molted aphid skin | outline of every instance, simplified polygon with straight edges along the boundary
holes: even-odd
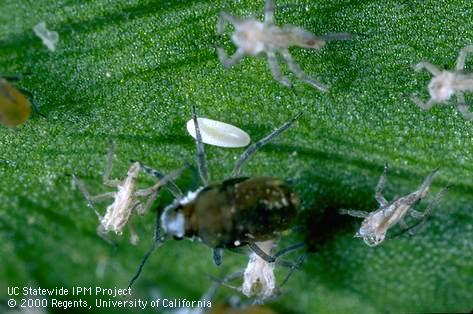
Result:
[[[244,281],[242,287],[242,293],[249,297],[255,296],[261,299],[265,299],[273,296],[276,286],[276,279],[274,273],[275,263],[269,263],[255,253],[251,253],[247,267],[244,272]],[[257,243],[258,245],[266,254],[271,255],[274,241],[268,241]]]
[[[48,30],[46,26],[46,23],[43,21],[34,26],[33,30],[36,35],[41,39],[43,43],[49,50],[53,52],[56,50],[56,46],[59,40],[59,36],[57,32]]]
[[[415,71],[419,71],[425,69],[432,73],[433,77],[428,86],[428,90],[431,98],[426,104],[413,94],[410,99],[424,110],[429,110],[435,103],[446,104],[451,97],[456,94],[457,98],[457,109],[462,114],[465,119],[473,120],[473,113],[469,110],[464,98],[464,92],[469,91],[473,91],[473,73],[465,73],[464,70],[466,58],[469,53],[473,52],[473,44],[462,49],[458,57],[454,71],[440,70],[430,62],[419,62],[414,68]]]
[[[31,114],[31,109],[32,107],[29,101],[27,96],[24,95],[10,84],[4,79],[0,77],[0,123],[9,127],[16,127],[25,123],[28,119]]]
[[[141,215],[145,213],[151,206],[158,195],[160,188],[179,175],[183,171],[181,169],[164,176],[153,186],[145,189],[137,190],[136,184],[141,168],[140,163],[136,162],[132,163],[127,173],[127,176],[122,180],[112,180],[109,178],[111,173],[115,147],[111,145],[108,155],[108,159],[106,169],[103,175],[103,184],[110,187],[116,188],[117,192],[110,192],[94,196],[91,196],[83,182],[73,175],[73,180],[83,194],[89,204],[95,211],[100,221],[100,225],[98,230],[100,235],[112,231],[118,235],[122,234],[123,229],[128,222],[134,210]],[[113,201],[107,208],[104,217],[95,209],[93,203],[107,199],[113,199]]]
[[[250,242],[258,242],[273,239],[282,231],[289,229],[295,219],[299,205],[299,199],[289,186],[280,180],[268,177],[254,177],[252,178],[238,178],[227,180],[220,184],[208,186],[197,193],[194,199],[184,204],[172,204],[171,209],[164,212],[162,220],[164,229],[177,237],[198,237],[206,244],[212,248],[241,246]],[[184,230],[174,227],[178,225],[184,227]],[[183,225],[178,224],[184,218]]]
[[[389,202],[383,197],[381,193],[384,187],[386,181],[387,165],[380,179],[376,188],[376,199],[380,205],[380,208],[373,212],[369,212],[350,210],[341,210],[340,214],[347,214],[356,217],[365,218],[362,223],[361,227],[355,236],[363,239],[368,246],[375,246],[380,244],[385,238],[387,232],[390,228],[399,223],[402,229],[409,229],[404,220],[405,215],[410,211],[412,217],[419,219],[424,219],[431,211],[433,207],[439,200],[442,195],[444,190],[442,190],[430,204],[424,213],[420,213],[410,208],[416,203],[424,198],[427,194],[437,170],[433,171],[424,181],[418,190],[407,195]]]
[[[219,58],[225,67],[228,68],[234,65],[247,55],[256,56],[262,53],[266,53],[270,69],[274,78],[283,85],[290,87],[292,84],[286,77],[282,75],[277,58],[277,53],[280,53],[291,71],[300,79],[323,92],[327,91],[327,87],[306,75],[292,57],[288,49],[289,47],[294,46],[310,49],[321,49],[325,44],[325,39],[348,39],[352,37],[347,34],[332,34],[331,36],[321,37],[316,36],[310,32],[299,27],[287,25],[281,27],[274,25],[274,13],[275,5],[273,0],[267,0],[265,7],[265,17],[263,23],[253,18],[241,19],[223,11],[220,15],[217,26],[217,31],[219,35],[223,34],[226,21],[235,27],[235,31],[231,37],[233,42],[237,47],[236,53],[229,58],[222,47],[217,48]]]
[[[121,182],[117,184],[117,192],[115,192],[113,203],[108,206],[105,215],[99,220],[105,232],[112,231],[117,234],[121,234],[124,226],[128,221],[134,207],[135,197],[134,198],[136,183],[136,181],[140,172],[140,164],[136,162],[131,165],[128,171],[125,179]]]
[[[235,148],[247,146],[250,142],[250,136],[242,130],[232,125],[222,122],[205,118],[200,118],[199,116],[198,121],[203,143],[221,147]],[[187,130],[192,137],[196,140],[196,133],[193,120],[192,119],[187,122],[186,126]]]

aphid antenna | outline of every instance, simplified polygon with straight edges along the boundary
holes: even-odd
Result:
[[[201,179],[204,186],[207,186],[209,181],[209,177],[207,163],[205,153],[204,143],[202,142],[202,138],[199,127],[197,118],[196,109],[195,105],[192,105],[192,120],[193,118],[196,134],[196,138],[197,160],[198,168]]]
[[[147,166],[136,160],[130,160],[131,163],[137,162],[139,163],[142,170],[146,173],[158,179],[159,180],[163,179],[165,176],[162,172],[153,168]],[[169,180],[164,186],[168,189],[175,198],[180,198],[184,195],[183,194],[182,190],[177,186],[173,180]],[[184,166],[189,167],[187,163],[186,162]]]
[[[273,140],[286,130],[292,126],[304,112],[307,107],[306,105],[303,110],[290,120],[282,125],[278,128],[262,139],[247,148],[240,156],[236,163],[231,177],[236,177],[240,175],[240,172],[243,165],[262,147]]]
[[[341,33],[328,33],[320,37],[324,40],[327,41],[349,40],[351,40],[356,36],[352,34],[344,32],[339,32]],[[357,36],[359,36],[360,35],[356,35]],[[365,34],[364,36],[366,36]]]
[[[137,269],[135,273],[131,279],[128,285],[129,289],[139,277],[142,271],[144,266],[149,258],[153,252],[165,242],[167,238],[167,234],[166,233],[162,235],[161,236],[160,225],[160,211],[158,210],[156,214],[156,223],[154,240],[151,246],[148,250],[144,256]]]
[[[33,111],[44,118],[46,118],[46,115],[45,115],[40,111],[38,106],[33,95],[29,90],[19,87],[17,87],[19,91],[20,91],[25,95],[27,96],[31,104]]]

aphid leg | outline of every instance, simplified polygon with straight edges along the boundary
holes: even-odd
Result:
[[[216,266],[220,266],[222,263],[223,257],[223,253],[224,253],[222,248],[214,248],[213,251],[213,259],[214,263]]]
[[[267,0],[265,4],[265,13],[264,22],[266,25],[270,25],[274,24],[274,15],[275,5],[273,0]]]
[[[239,175],[242,167],[248,160],[250,158],[254,155],[255,152],[278,136],[283,132],[289,128],[303,113],[302,111],[290,120],[275,130],[265,137],[254,144],[248,147],[240,156],[235,165],[232,175],[233,178]]]
[[[431,213],[433,209],[440,201],[443,197],[446,192],[448,191],[449,187],[445,187],[439,192],[429,204],[423,213],[410,209],[410,215],[415,218],[420,219],[424,219],[428,217]]]
[[[414,218],[417,219],[423,219],[424,217],[424,213],[421,212],[411,208],[409,211],[409,215]]]
[[[440,201],[446,192],[448,191],[449,187],[446,187],[441,190],[429,204],[423,213],[421,213],[412,209],[410,209],[410,215],[414,217],[414,218],[421,219],[420,222],[417,223],[409,227],[406,231],[411,235],[413,235],[420,230],[430,216],[433,209]],[[413,215],[414,211],[416,213]]]
[[[103,184],[107,186],[113,187],[117,187],[121,182],[120,180],[111,180],[110,177],[112,170],[114,157],[115,153],[115,149],[116,147],[114,143],[110,143],[109,152],[108,150],[107,158],[107,162],[106,167],[102,176]]]
[[[91,196],[90,200],[94,203],[107,199],[111,199],[115,198],[116,194],[116,192],[108,192],[94,196]]]
[[[199,174],[204,185],[204,186],[208,186],[209,178],[207,164],[205,153],[204,145],[202,141],[202,138],[199,127],[197,117],[195,106],[193,104],[192,109],[192,118],[194,122],[194,125],[196,133],[196,138],[195,143],[196,141],[197,158],[198,168]]]
[[[269,263],[274,263],[276,260],[277,259],[273,256],[269,255],[262,250],[257,244],[253,242],[249,242],[248,244],[251,250],[255,253],[262,259]]]
[[[277,289],[278,290],[279,290],[286,284],[289,279],[293,274],[296,270],[300,268],[306,259],[307,255],[307,253],[305,253],[301,255],[298,260],[294,265],[294,267],[291,267],[290,270]]]
[[[130,288],[133,284],[139,277],[142,271],[145,264],[155,249],[156,249],[164,243],[167,237],[167,235],[166,234],[162,236],[160,234],[160,216],[159,211],[157,211],[156,220],[155,235],[153,243],[143,258],[135,273],[129,283],[128,288]]]
[[[88,191],[83,182],[74,175],[72,175],[72,178],[74,183],[79,189],[84,196],[88,204],[88,206],[92,208],[99,219],[103,218],[102,217],[93,204],[93,198]],[[113,197],[115,196],[114,194]]]
[[[405,221],[403,217],[402,216],[399,220],[399,225],[402,230],[407,230],[409,227]]]
[[[291,270],[299,267],[299,262],[294,263],[286,261],[280,259],[280,257],[287,254],[291,252],[305,247],[305,243],[301,242],[287,247],[275,253],[273,256],[276,260],[276,265],[285,267],[290,269]]]
[[[221,279],[213,276],[209,276],[211,280],[221,285],[240,292],[243,290],[239,287],[228,284],[228,282],[232,281],[241,277],[244,275],[244,270],[240,270],[240,271],[233,273]]]
[[[326,86],[311,78],[306,74],[305,73],[295,61],[291,55],[288,49],[283,49],[281,53],[283,57],[288,65],[289,69],[300,79],[323,92],[327,92],[329,90]]]
[[[113,246],[116,246],[116,243],[108,236],[108,232],[105,229],[101,223],[97,228],[96,231],[97,235],[103,240],[109,244]]]
[[[385,164],[383,173],[379,179],[378,183],[375,190],[375,198],[379,204],[379,205],[384,206],[388,205],[388,201],[383,197],[382,192],[385,186],[387,176],[388,164]]]
[[[218,35],[222,35],[224,33],[225,27],[225,23],[227,22],[233,25],[236,25],[240,23],[239,19],[230,14],[225,12],[221,12],[218,19],[217,26],[217,33]]]
[[[46,116],[40,111],[38,106],[32,93],[29,91],[23,88],[19,88],[17,89],[23,93],[23,94],[27,96],[29,101],[30,101],[33,111],[43,117],[46,118]],[[21,78],[22,77],[18,78],[21,79]]]
[[[417,72],[422,71],[420,70],[425,69],[435,76],[439,75],[441,72],[436,66],[428,62],[420,62],[414,66],[414,70]]]
[[[283,85],[288,87],[292,87],[291,83],[286,77],[282,75],[280,68],[278,64],[276,53],[273,51],[268,51],[267,54],[268,60],[268,64],[272,74],[273,78],[279,82]]]
[[[159,192],[159,188],[158,190],[155,190],[147,199],[145,203],[141,203],[140,201],[139,205],[138,203],[135,209],[136,211],[139,215],[143,215],[150,209],[154,202],[157,198]]]
[[[237,63],[245,56],[245,52],[241,49],[237,49],[237,50],[232,56],[228,57],[225,51],[222,47],[217,47],[217,49],[218,57],[221,62],[225,68],[229,68],[236,64]]]
[[[253,242],[249,242],[248,245],[253,252],[255,253],[262,259],[268,263],[275,263],[275,262],[279,265],[289,268],[295,267],[294,266],[294,264],[286,261],[278,260],[276,258],[291,251],[299,248],[300,247],[292,248],[289,250],[284,250],[284,253],[282,254],[272,256],[263,251],[257,244]]]
[[[464,98],[464,94],[461,92],[457,92],[457,103],[458,101],[457,107],[458,111],[462,114],[465,119],[469,120],[473,120],[473,112],[470,111],[467,104],[466,103]]]
[[[439,169],[437,168],[427,177],[419,188],[418,191],[418,195],[419,199],[422,199],[426,196],[431,185],[435,175],[438,171]]]
[[[458,58],[456,62],[456,70],[459,71],[463,70],[465,66],[466,57],[471,53],[473,52],[473,45],[471,45],[464,47],[460,52]]]
[[[148,196],[153,195],[158,192],[159,192],[160,188],[164,186],[169,182],[180,176],[182,173],[187,167],[182,167],[169,173],[163,177],[156,183],[151,187],[149,188],[138,190],[133,194],[136,196],[140,196],[144,197]]]
[[[344,215],[348,215],[359,218],[365,218],[369,216],[369,212],[356,210],[340,209],[339,208],[338,213]]]
[[[155,169],[151,168],[140,163],[141,169],[142,170],[146,173],[158,179],[162,179],[165,175],[159,171]],[[184,195],[180,189],[173,181],[169,181],[166,186],[167,189],[172,193],[175,198],[180,198]],[[130,162],[134,162],[136,161],[132,161]]]
[[[295,250],[297,250],[301,248],[305,247],[305,243],[303,242],[302,242],[290,246],[283,249],[282,249],[276,253],[274,255],[275,258],[279,258],[279,257],[287,254]]]
[[[133,245],[137,245],[138,241],[139,243],[139,238],[138,233],[137,233],[135,228],[131,220],[128,223],[128,228],[130,232],[130,243]]]
[[[425,103],[416,96],[414,95],[413,94],[410,98],[415,104],[424,110],[428,110],[433,106],[434,102],[431,98],[427,103]]]

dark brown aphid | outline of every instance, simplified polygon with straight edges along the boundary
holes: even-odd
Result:
[[[192,201],[178,206],[173,213],[166,212],[163,218],[163,225],[167,227],[173,220],[172,216],[184,215],[184,237],[198,237],[211,248],[227,248],[236,247],[253,242],[259,242],[274,239],[280,232],[289,229],[295,219],[299,205],[299,200],[297,196],[287,184],[280,180],[269,177],[260,177],[228,179],[221,184],[211,185],[201,190]],[[181,230],[168,230],[177,232],[176,236],[181,235]]]
[[[6,79],[0,77],[0,123],[9,127],[13,128],[23,124],[27,121],[31,113],[31,104],[27,97],[17,89],[12,86]]]

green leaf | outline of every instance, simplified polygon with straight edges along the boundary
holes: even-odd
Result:
[[[361,210],[375,210],[374,189],[386,161],[391,165],[385,196],[389,199],[412,192],[435,167],[442,169],[433,184],[432,195],[447,185],[452,186],[423,230],[413,237],[401,236],[372,249],[353,236],[361,220],[336,220],[319,250],[315,251],[284,287],[286,293],[269,305],[284,313],[468,312],[473,308],[472,122],[464,120],[452,104],[423,111],[408,99],[414,92],[426,99],[429,73],[415,73],[411,67],[422,59],[452,69],[459,51],[473,39],[472,1],[278,1],[277,24],[294,24],[320,35],[332,32],[348,32],[356,35],[352,41],[331,41],[319,52],[294,48],[290,51],[305,72],[331,88],[325,95],[289,75],[295,86],[293,91],[280,85],[272,77],[264,58],[247,58],[229,70],[224,70],[215,53],[217,16],[223,9],[238,16],[262,15],[264,1],[123,1],[101,0],[88,1],[4,0],[0,1],[0,74],[27,74],[17,85],[31,92],[46,118],[34,115],[26,125],[15,130],[0,126],[0,264],[0,298],[5,301],[8,286],[72,287],[79,286],[125,287],[152,241],[155,218],[153,212],[132,220],[141,239],[136,247],[129,243],[129,231],[114,239],[119,245],[113,248],[96,235],[97,219],[78,190],[71,185],[70,174],[77,174],[95,195],[107,190],[100,182],[110,138],[118,145],[113,176],[120,177],[126,173],[131,158],[167,172],[195,159],[195,145],[184,129],[194,103],[200,115],[238,125],[258,140],[307,106],[298,124],[259,152],[244,169],[244,175],[269,175],[292,180],[310,220],[343,207]],[[153,254],[134,290],[135,298],[185,298],[198,301],[211,284],[207,275],[222,276],[245,267],[246,257],[227,252],[221,270],[212,264],[211,251],[199,242],[170,241]],[[227,178],[241,150],[206,147],[213,183]],[[60,36],[56,52],[49,52],[31,28],[42,20]],[[198,187],[197,174],[188,173],[177,182],[185,191]],[[311,226],[313,235],[328,228],[302,218],[301,226]],[[228,289],[220,288],[217,300],[235,293]],[[282,241],[281,247],[298,240],[292,234]],[[229,52],[235,49],[226,35],[223,44]],[[171,196],[164,193],[159,206],[169,203]],[[93,311],[108,313],[118,309],[101,308]],[[92,305],[97,296],[83,296]],[[288,270],[280,269],[278,275],[280,279]],[[68,295],[67,299],[76,300],[81,297]]]

